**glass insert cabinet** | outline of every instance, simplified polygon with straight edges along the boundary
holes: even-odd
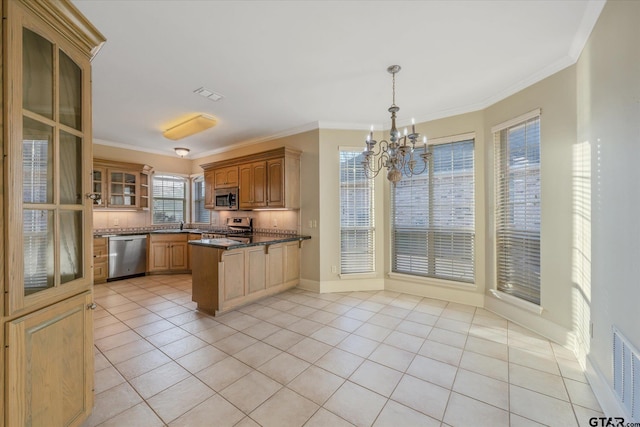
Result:
[[[102,208],[149,209],[149,185],[151,169],[149,165],[130,163],[100,159],[94,159],[92,175],[92,196],[94,208]]]
[[[3,262],[0,336],[6,351],[0,353],[0,364],[3,370],[0,404],[1,424],[13,426],[32,425],[79,426],[91,411],[93,400],[92,262],[91,245],[92,216],[91,79],[90,61],[105,39],[69,1],[12,0],[2,2],[2,51],[3,87],[1,135],[4,157],[3,192],[0,196],[3,242],[0,247]],[[126,194],[127,178],[123,176],[123,198]]]

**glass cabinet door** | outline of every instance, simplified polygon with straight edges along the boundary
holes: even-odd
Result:
[[[136,187],[138,184],[138,174],[129,172],[119,171],[109,171],[109,178],[110,183],[109,190],[109,207],[137,207],[137,192]]]
[[[55,37],[45,30],[41,33],[30,28],[14,26],[11,31],[21,35],[22,57],[21,76],[22,85],[21,100],[22,109],[16,109],[11,118],[21,124],[21,143],[14,144],[10,175],[23,177],[17,188],[21,188],[21,198],[13,201],[10,215],[21,220],[22,230],[10,230],[14,237],[9,239],[9,247],[20,254],[13,265],[23,273],[10,283],[8,304],[9,312],[14,313],[26,307],[45,304],[52,298],[91,287],[90,260],[91,200],[84,196],[90,192],[89,151],[85,146],[88,140],[84,126],[87,114],[82,107],[83,89],[89,85],[89,76],[83,71],[89,69],[88,59],[67,54],[64,47],[51,41]]]

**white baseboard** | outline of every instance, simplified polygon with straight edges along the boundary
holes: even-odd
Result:
[[[300,279],[298,286],[298,288],[313,292],[320,293],[320,282],[314,280],[306,279]]]
[[[587,355],[586,360],[586,366],[583,367],[587,378],[591,386],[593,392],[604,413],[608,417],[623,417],[628,421],[632,420],[631,416],[622,405],[616,395],[614,390],[609,384],[605,376],[592,361]]]
[[[385,290],[385,284],[384,279],[374,279],[366,278],[364,279],[352,279],[348,280],[326,281],[320,282],[320,293],[345,292],[370,291]]]

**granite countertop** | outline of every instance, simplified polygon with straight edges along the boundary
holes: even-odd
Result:
[[[311,239],[311,236],[301,235],[282,234],[260,233],[255,233],[250,235],[244,235],[236,240],[232,238],[227,238],[209,239],[193,240],[189,241],[189,244],[227,250],[263,245],[268,245],[286,242],[307,240]]]
[[[124,236],[130,235],[153,234],[191,234],[214,233],[226,234],[229,231],[223,230],[214,230],[202,229],[186,228],[182,230],[173,228],[169,229],[130,229],[112,230],[114,229],[106,230],[97,230],[92,233],[94,237]]]

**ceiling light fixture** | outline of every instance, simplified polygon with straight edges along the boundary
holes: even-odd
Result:
[[[183,158],[184,157],[189,154],[190,150],[187,148],[176,147],[174,149],[177,155]]]
[[[206,114],[199,114],[164,131],[163,136],[172,140],[178,140],[203,131],[216,125],[217,121],[214,117]]]
[[[373,125],[366,139],[366,148],[363,153],[365,158],[362,163],[366,177],[375,178],[383,168],[387,168],[387,179],[393,183],[399,182],[403,174],[408,177],[420,174],[426,170],[431,153],[427,151],[427,138],[424,136],[422,149],[416,147],[416,142],[420,139],[420,134],[416,133],[413,118],[411,133],[405,127],[403,136],[396,128],[396,114],[400,109],[395,103],[395,76],[402,68],[398,65],[391,65],[386,69],[392,76],[393,83],[392,88],[392,104],[388,110],[391,114],[391,126],[389,140],[381,140],[377,152],[375,146],[377,142],[373,138]],[[416,158],[420,159],[420,167]]]

